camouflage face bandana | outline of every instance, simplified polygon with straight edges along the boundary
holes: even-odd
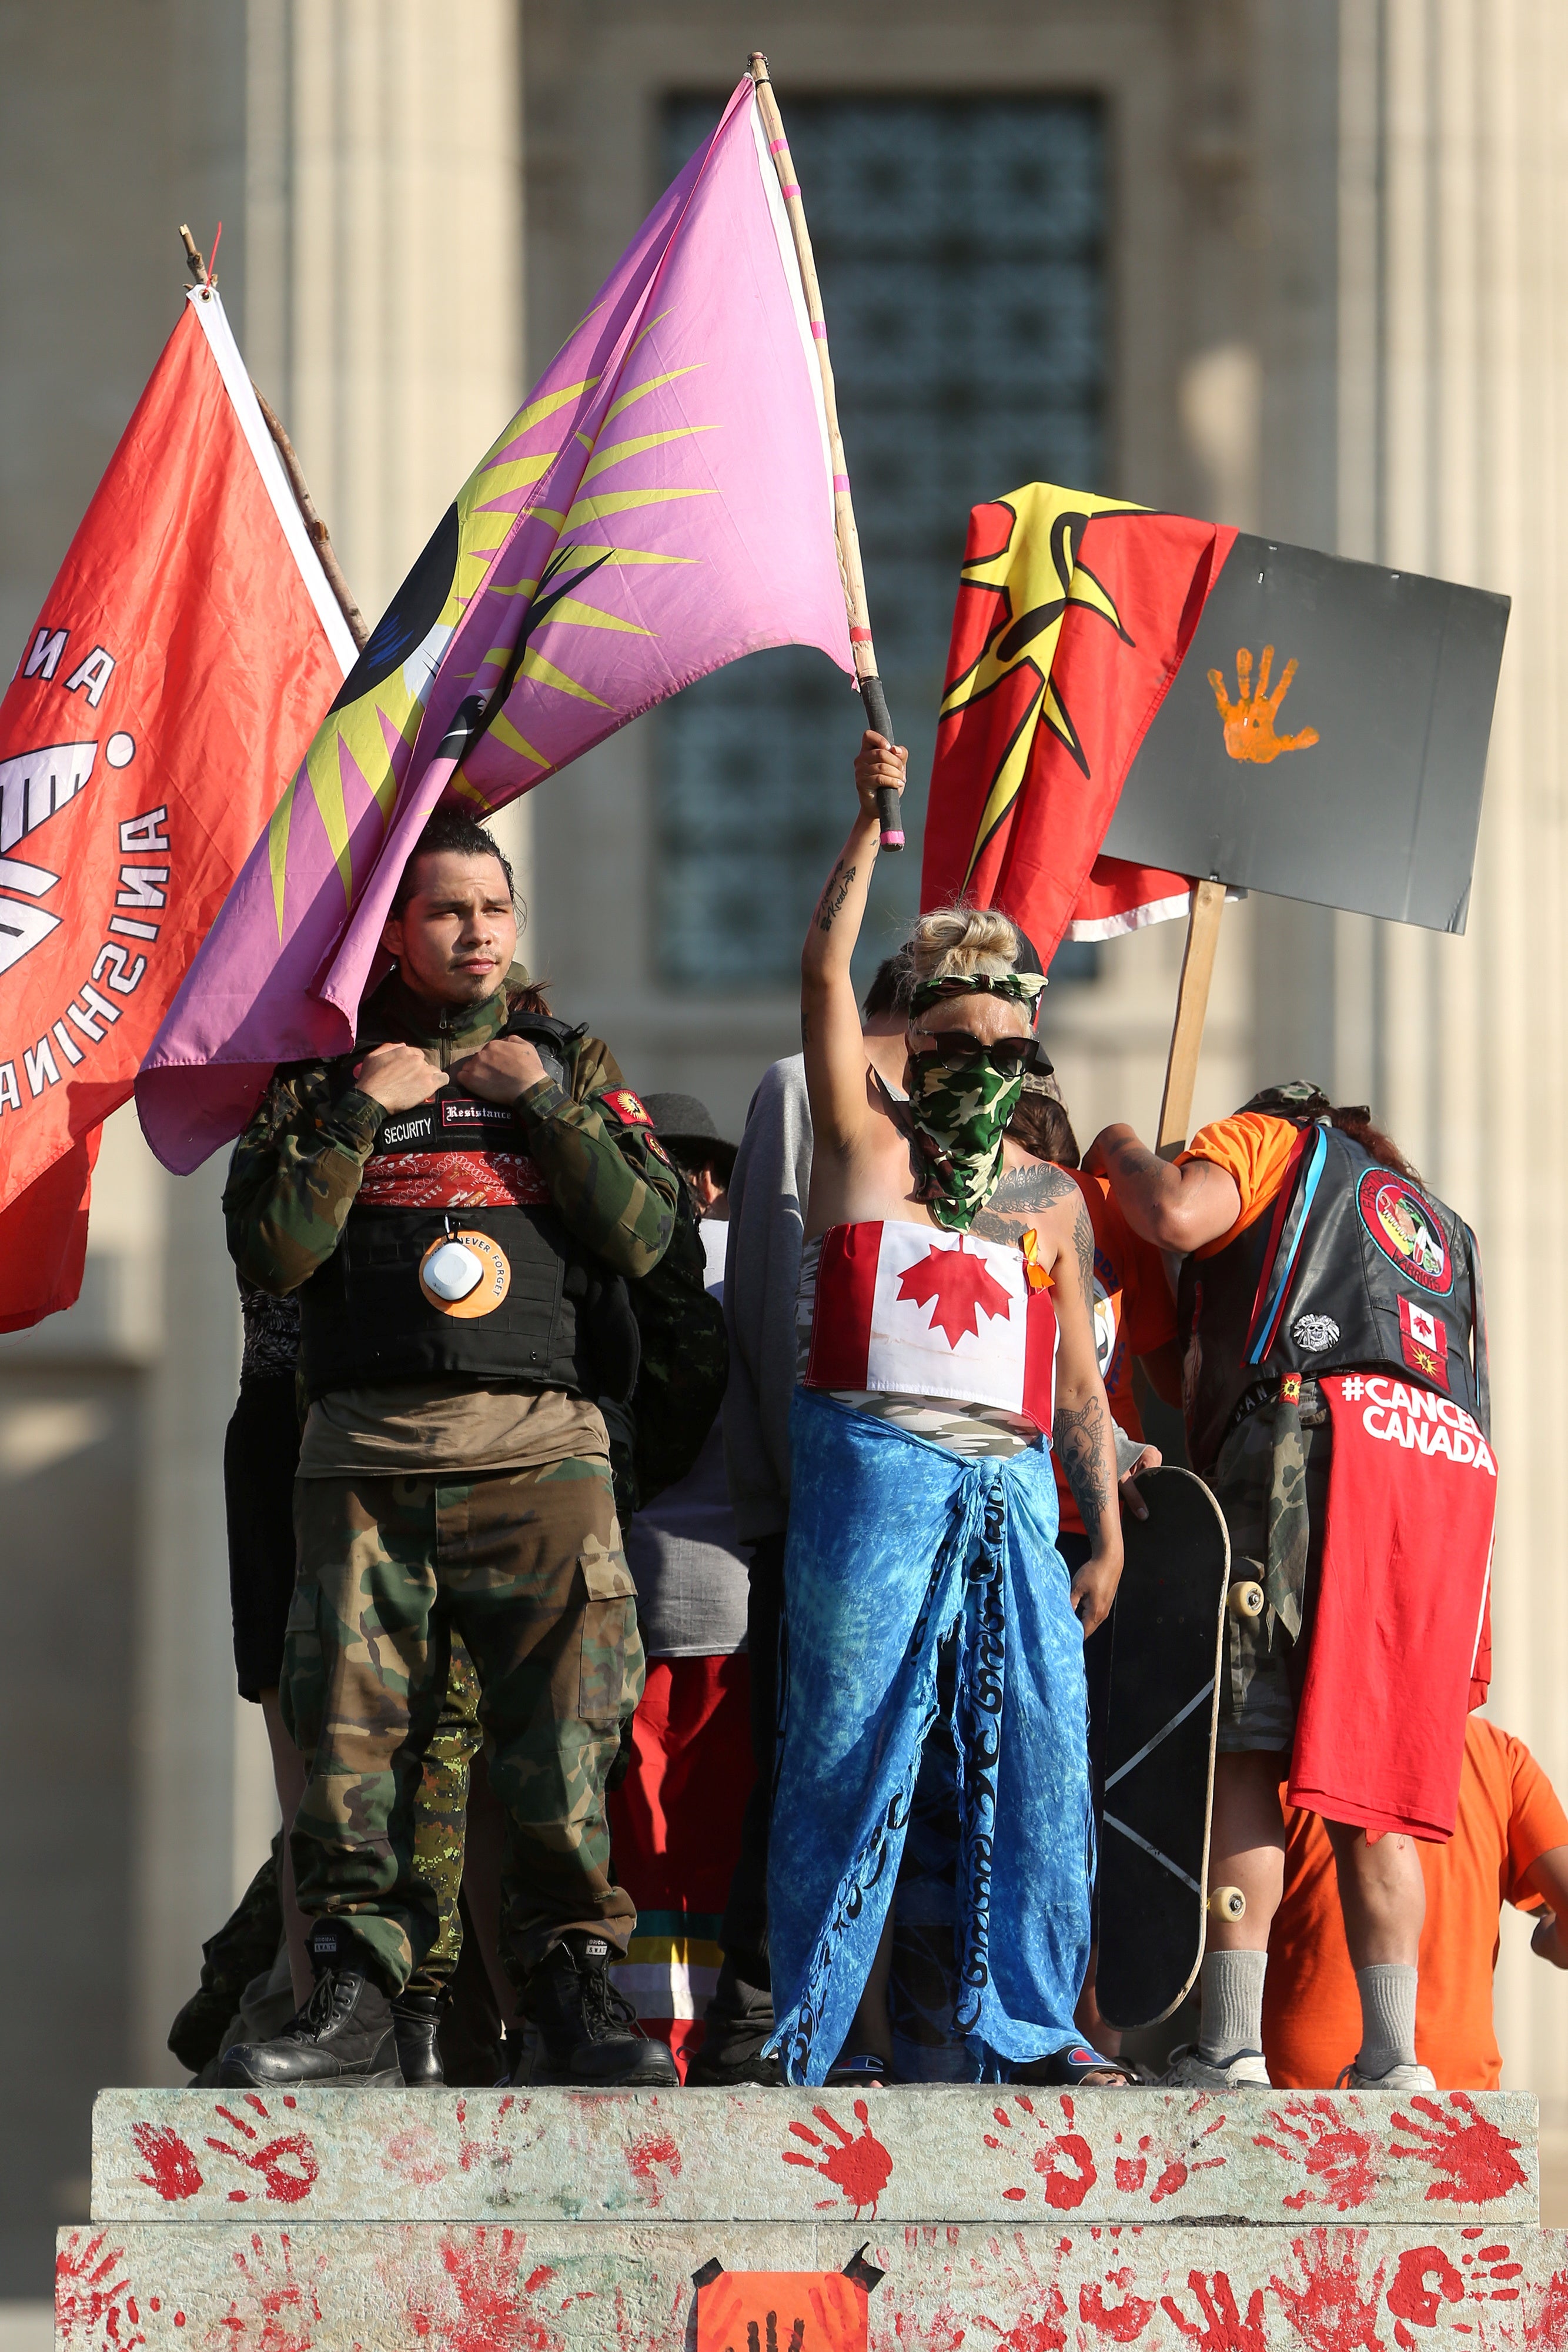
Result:
[[[907,1114],[925,1171],[916,1192],[940,1226],[965,1231],[988,1199],[1000,1174],[1003,1134],[1024,1087],[1023,1068],[998,1068],[980,1039],[960,1053],[952,1032],[944,1032],[945,1053],[909,1055]],[[975,973],[916,982],[911,996],[912,1023],[936,1003],[982,992],[1031,1006],[1047,983],[1041,972],[1012,972],[1000,975]]]
[[[1003,1134],[1023,1088],[1022,1068],[1003,1072],[990,1059],[983,1044],[979,1040],[959,1058],[911,1054],[907,1067],[907,1115],[925,1172],[915,1195],[928,1205],[937,1224],[949,1229],[967,1230],[990,1196],[1000,1173]]]

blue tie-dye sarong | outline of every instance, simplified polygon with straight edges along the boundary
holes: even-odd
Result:
[[[1080,2040],[1071,2016],[1088,1959],[1092,1845],[1082,1629],[1070,1603],[1070,1576],[1056,1549],[1057,1497],[1051,1455],[1043,1444],[1009,1458],[968,1459],[813,1391],[797,1390],[791,1412],[791,1494],[785,1572],[787,1635],[768,1869],[769,1947],[779,2051],[789,2081],[821,2084],[844,2042],[875,1955],[894,1890],[925,1738],[936,1715],[938,1651],[954,1638],[959,1823],[956,2022],[982,2074],[992,2080]]]

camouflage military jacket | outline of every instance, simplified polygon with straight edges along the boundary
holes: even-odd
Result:
[[[353,1063],[373,1046],[389,1041],[413,1045],[436,1066],[448,1070],[494,1038],[505,1025],[527,974],[514,965],[505,989],[479,1006],[451,1009],[431,1029],[428,1009],[393,975],[363,1007],[354,1054],[328,1060],[282,1065],[235,1149],[223,1198],[229,1251],[243,1279],[277,1297],[295,1291],[336,1249],[385,1110],[354,1085]],[[624,1083],[615,1060],[601,1041],[584,1035],[568,1045],[564,1087],[548,1076],[526,1091],[516,1107],[528,1128],[529,1152],[549,1188],[554,1205],[577,1239],[615,1271],[631,1277],[645,1276],[662,1258],[674,1229],[680,1179],[648,1130],[601,1118],[594,1099]]]

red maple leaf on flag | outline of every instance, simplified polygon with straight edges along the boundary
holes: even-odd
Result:
[[[998,1319],[1010,1318],[1013,1298],[990,1273],[980,1255],[967,1252],[960,1246],[947,1251],[933,1246],[926,1257],[908,1267],[900,1277],[899,1297],[921,1305],[936,1300],[930,1328],[942,1330],[952,1349],[966,1333],[979,1337],[978,1312]]]

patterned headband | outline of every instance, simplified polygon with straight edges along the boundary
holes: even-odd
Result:
[[[914,984],[910,999],[912,1013],[917,1016],[942,1001],[970,993],[989,992],[1020,1003],[1032,1004],[1047,985],[1044,974],[1010,971],[1003,974],[972,973],[918,981]]]

